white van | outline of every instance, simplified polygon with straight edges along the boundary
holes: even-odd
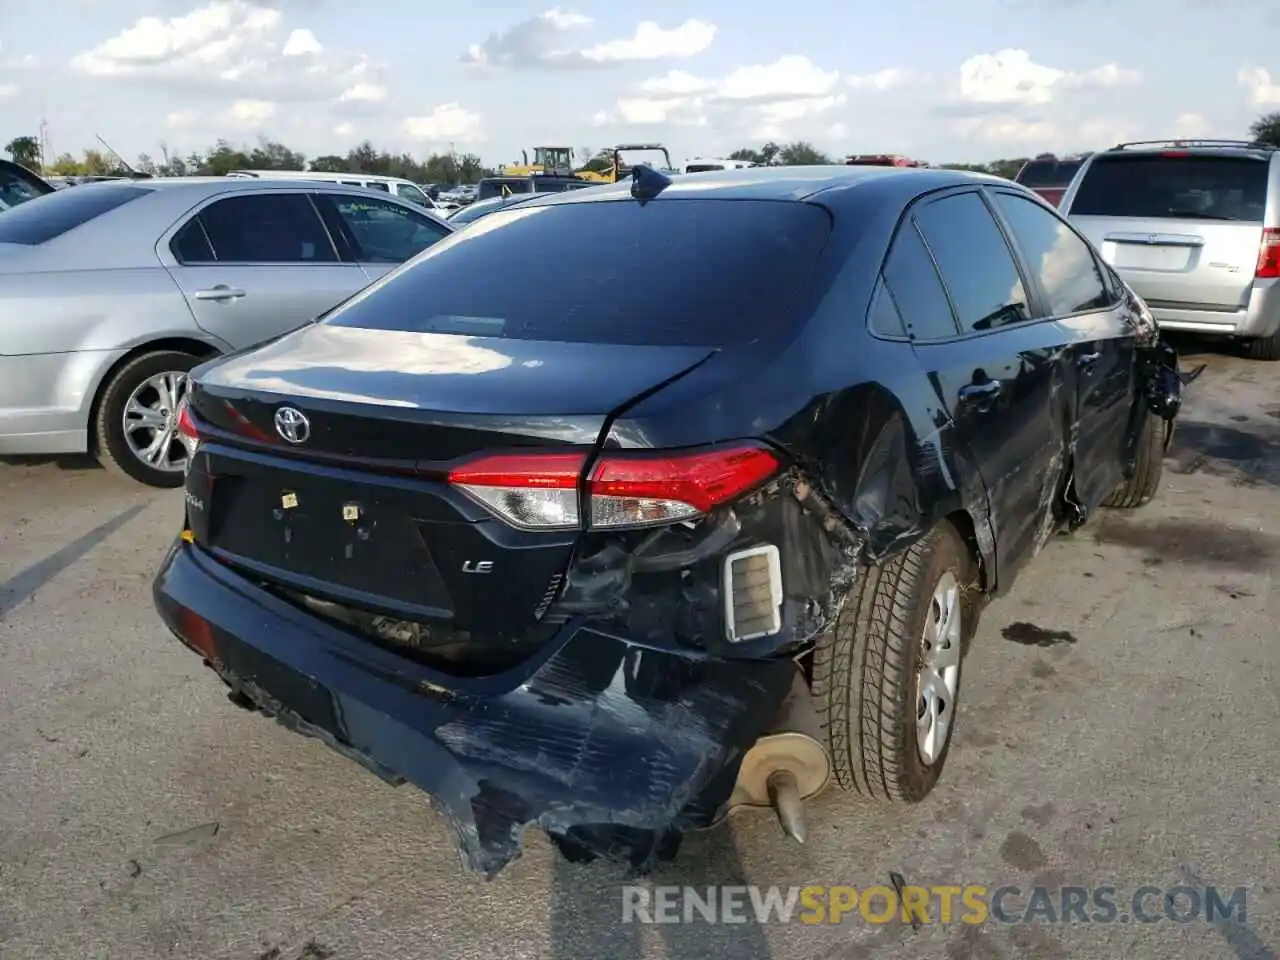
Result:
[[[758,166],[758,164],[748,161],[714,158],[698,158],[693,160],[687,160],[682,169],[682,173],[692,173],[712,171],[743,169]]]
[[[312,171],[256,170],[235,170],[228,173],[227,177],[266,179],[308,180],[340,183],[345,185],[362,187],[396,195],[401,198],[417,204],[442,217],[448,212],[433,201],[420,187],[407,179],[359,173],[336,173]]]

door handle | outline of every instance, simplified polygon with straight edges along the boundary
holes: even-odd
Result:
[[[246,297],[246,291],[224,285],[218,285],[210,289],[196,291],[194,295],[195,299],[205,301],[227,301]]]
[[[1092,369],[1101,356],[1101,352],[1091,352],[1093,353],[1084,354],[1077,356],[1077,364],[1082,368],[1086,370]]]
[[[959,388],[960,403],[976,408],[978,412],[989,412],[1001,392],[1001,383],[998,379],[981,383],[972,383]]]

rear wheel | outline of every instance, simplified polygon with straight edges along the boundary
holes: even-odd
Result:
[[[1280,330],[1271,336],[1252,339],[1247,342],[1246,353],[1250,359],[1265,361],[1273,361],[1280,360]]]
[[[973,628],[975,565],[968,547],[952,525],[945,521],[906,550],[861,570],[834,628],[821,638],[814,651],[812,692],[825,732],[836,781],[846,790],[910,804],[922,800],[935,786],[948,755],[955,721],[964,645]]]
[[[193,355],[175,351],[155,351],[132,358],[112,375],[102,392],[93,426],[96,458],[107,469],[150,486],[177,487],[184,482],[187,451],[179,439],[176,428],[177,405],[185,393],[187,374],[200,360]]]
[[[1161,482],[1165,447],[1165,422],[1155,416],[1148,413],[1138,441],[1135,472],[1103,501],[1102,506],[1119,509],[1136,509],[1152,501],[1157,493]]]

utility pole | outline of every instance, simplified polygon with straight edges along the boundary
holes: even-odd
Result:
[[[42,174],[47,173],[47,164],[49,155],[48,144],[48,127],[46,117],[44,99],[42,95],[40,105],[40,115],[38,139],[39,158],[40,170]]]

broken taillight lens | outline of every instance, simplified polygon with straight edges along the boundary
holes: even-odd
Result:
[[[1274,228],[1264,228],[1262,237],[1255,275],[1256,279],[1280,279],[1280,229]]]
[[[199,446],[200,439],[193,415],[190,410],[188,399],[184,396],[179,404],[176,420],[176,428],[178,436],[187,451],[188,461],[195,456]]]
[[[638,455],[605,454],[596,461],[585,481],[587,509],[586,525],[594,529],[614,529],[647,526],[695,518],[746,493],[778,471],[779,460],[762,446],[743,446],[686,452],[648,452]],[[510,524],[523,529],[546,530],[576,529],[583,525],[579,484],[587,459],[585,454],[509,454],[485,456],[450,471],[448,480]]]

